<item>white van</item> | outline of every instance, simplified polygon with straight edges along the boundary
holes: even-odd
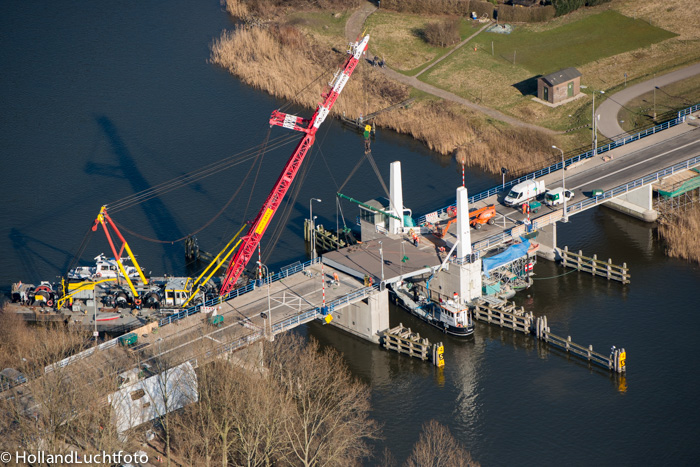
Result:
[[[548,190],[545,194],[544,200],[546,205],[551,206],[562,204],[564,200],[569,201],[574,198],[574,193],[571,191],[560,187],[553,190]]]
[[[510,191],[504,200],[504,204],[508,206],[519,206],[545,192],[545,185],[543,180],[529,180],[520,183],[512,187]]]

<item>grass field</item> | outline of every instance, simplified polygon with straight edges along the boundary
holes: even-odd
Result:
[[[618,115],[622,127],[625,131],[630,132],[653,124],[653,114],[655,109],[658,115],[688,107],[700,102],[700,75],[665,86],[656,90],[655,97],[653,91],[644,94],[627,103]]]
[[[577,19],[569,18],[546,25],[519,26],[509,35],[482,33],[468,44],[432,69],[420,76],[421,80],[487,106],[497,109],[521,119],[559,131],[564,131],[590,124],[591,98],[582,98],[556,108],[550,108],[531,101],[536,93],[536,77],[570,66],[578,67],[584,74],[581,84],[600,83],[592,80],[593,73],[584,72],[587,63],[597,63],[610,57],[639,50],[658,42],[674,37],[673,33],[651,26],[647,22],[626,17],[611,9],[594,14],[582,15]],[[562,144],[571,148],[590,139],[583,128],[566,135]],[[615,84],[622,76],[615,76]],[[600,85],[604,90],[610,87]]]
[[[493,42],[496,57],[507,63],[512,63],[515,55],[515,64],[535,74],[546,74],[571,66],[577,67],[602,58],[637,49],[674,37],[674,33],[655,27],[644,21],[627,17],[613,10],[608,10],[595,15],[586,17],[578,21],[542,31],[536,31],[526,26],[518,27],[509,35],[491,33],[478,37],[476,42],[489,42]],[[490,53],[490,44],[486,44],[488,51]]]
[[[387,59],[387,63],[394,69],[408,75],[415,75],[423,68],[449,51],[451,47],[442,48],[430,46],[422,37],[422,32],[427,24],[445,19],[442,17],[429,17],[418,15],[409,15],[380,10],[372,14],[368,19],[365,25],[372,38],[372,44],[371,48],[374,53]],[[460,36],[462,40],[475,32],[478,28],[473,26],[471,22],[461,18],[460,23]]]

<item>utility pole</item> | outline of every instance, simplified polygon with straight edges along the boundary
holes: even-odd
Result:
[[[653,120],[655,123],[656,119],[656,102],[655,98],[657,86],[655,84],[655,73],[654,76],[654,80],[653,99]]]

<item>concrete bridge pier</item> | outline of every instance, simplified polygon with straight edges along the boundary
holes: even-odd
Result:
[[[606,207],[610,208],[646,222],[655,222],[658,217],[658,211],[653,209],[652,200],[652,185],[649,184],[627,193],[605,203]]]
[[[388,289],[384,288],[383,290],[373,293],[363,300],[349,304],[339,309],[337,307],[332,313],[333,318],[331,324],[349,333],[378,344],[380,339],[380,332],[389,328],[389,304]]]
[[[539,229],[539,234],[536,241],[540,244],[537,254],[540,257],[552,261],[559,260],[561,257],[558,250],[557,243],[557,223],[553,223]]]
[[[480,259],[472,263],[466,263],[461,265],[453,263],[449,263],[445,268],[436,273],[431,280],[429,285],[431,297],[435,300],[439,298],[446,299],[453,299],[456,293],[459,297],[459,303],[469,302],[481,297],[482,293],[482,272],[481,274],[482,263]]]

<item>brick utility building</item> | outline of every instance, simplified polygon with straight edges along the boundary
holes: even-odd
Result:
[[[576,69],[571,67],[547,75],[542,77],[538,78],[538,87],[537,96],[541,100],[555,104],[564,100],[574,97],[580,93],[580,83],[581,73]]]

